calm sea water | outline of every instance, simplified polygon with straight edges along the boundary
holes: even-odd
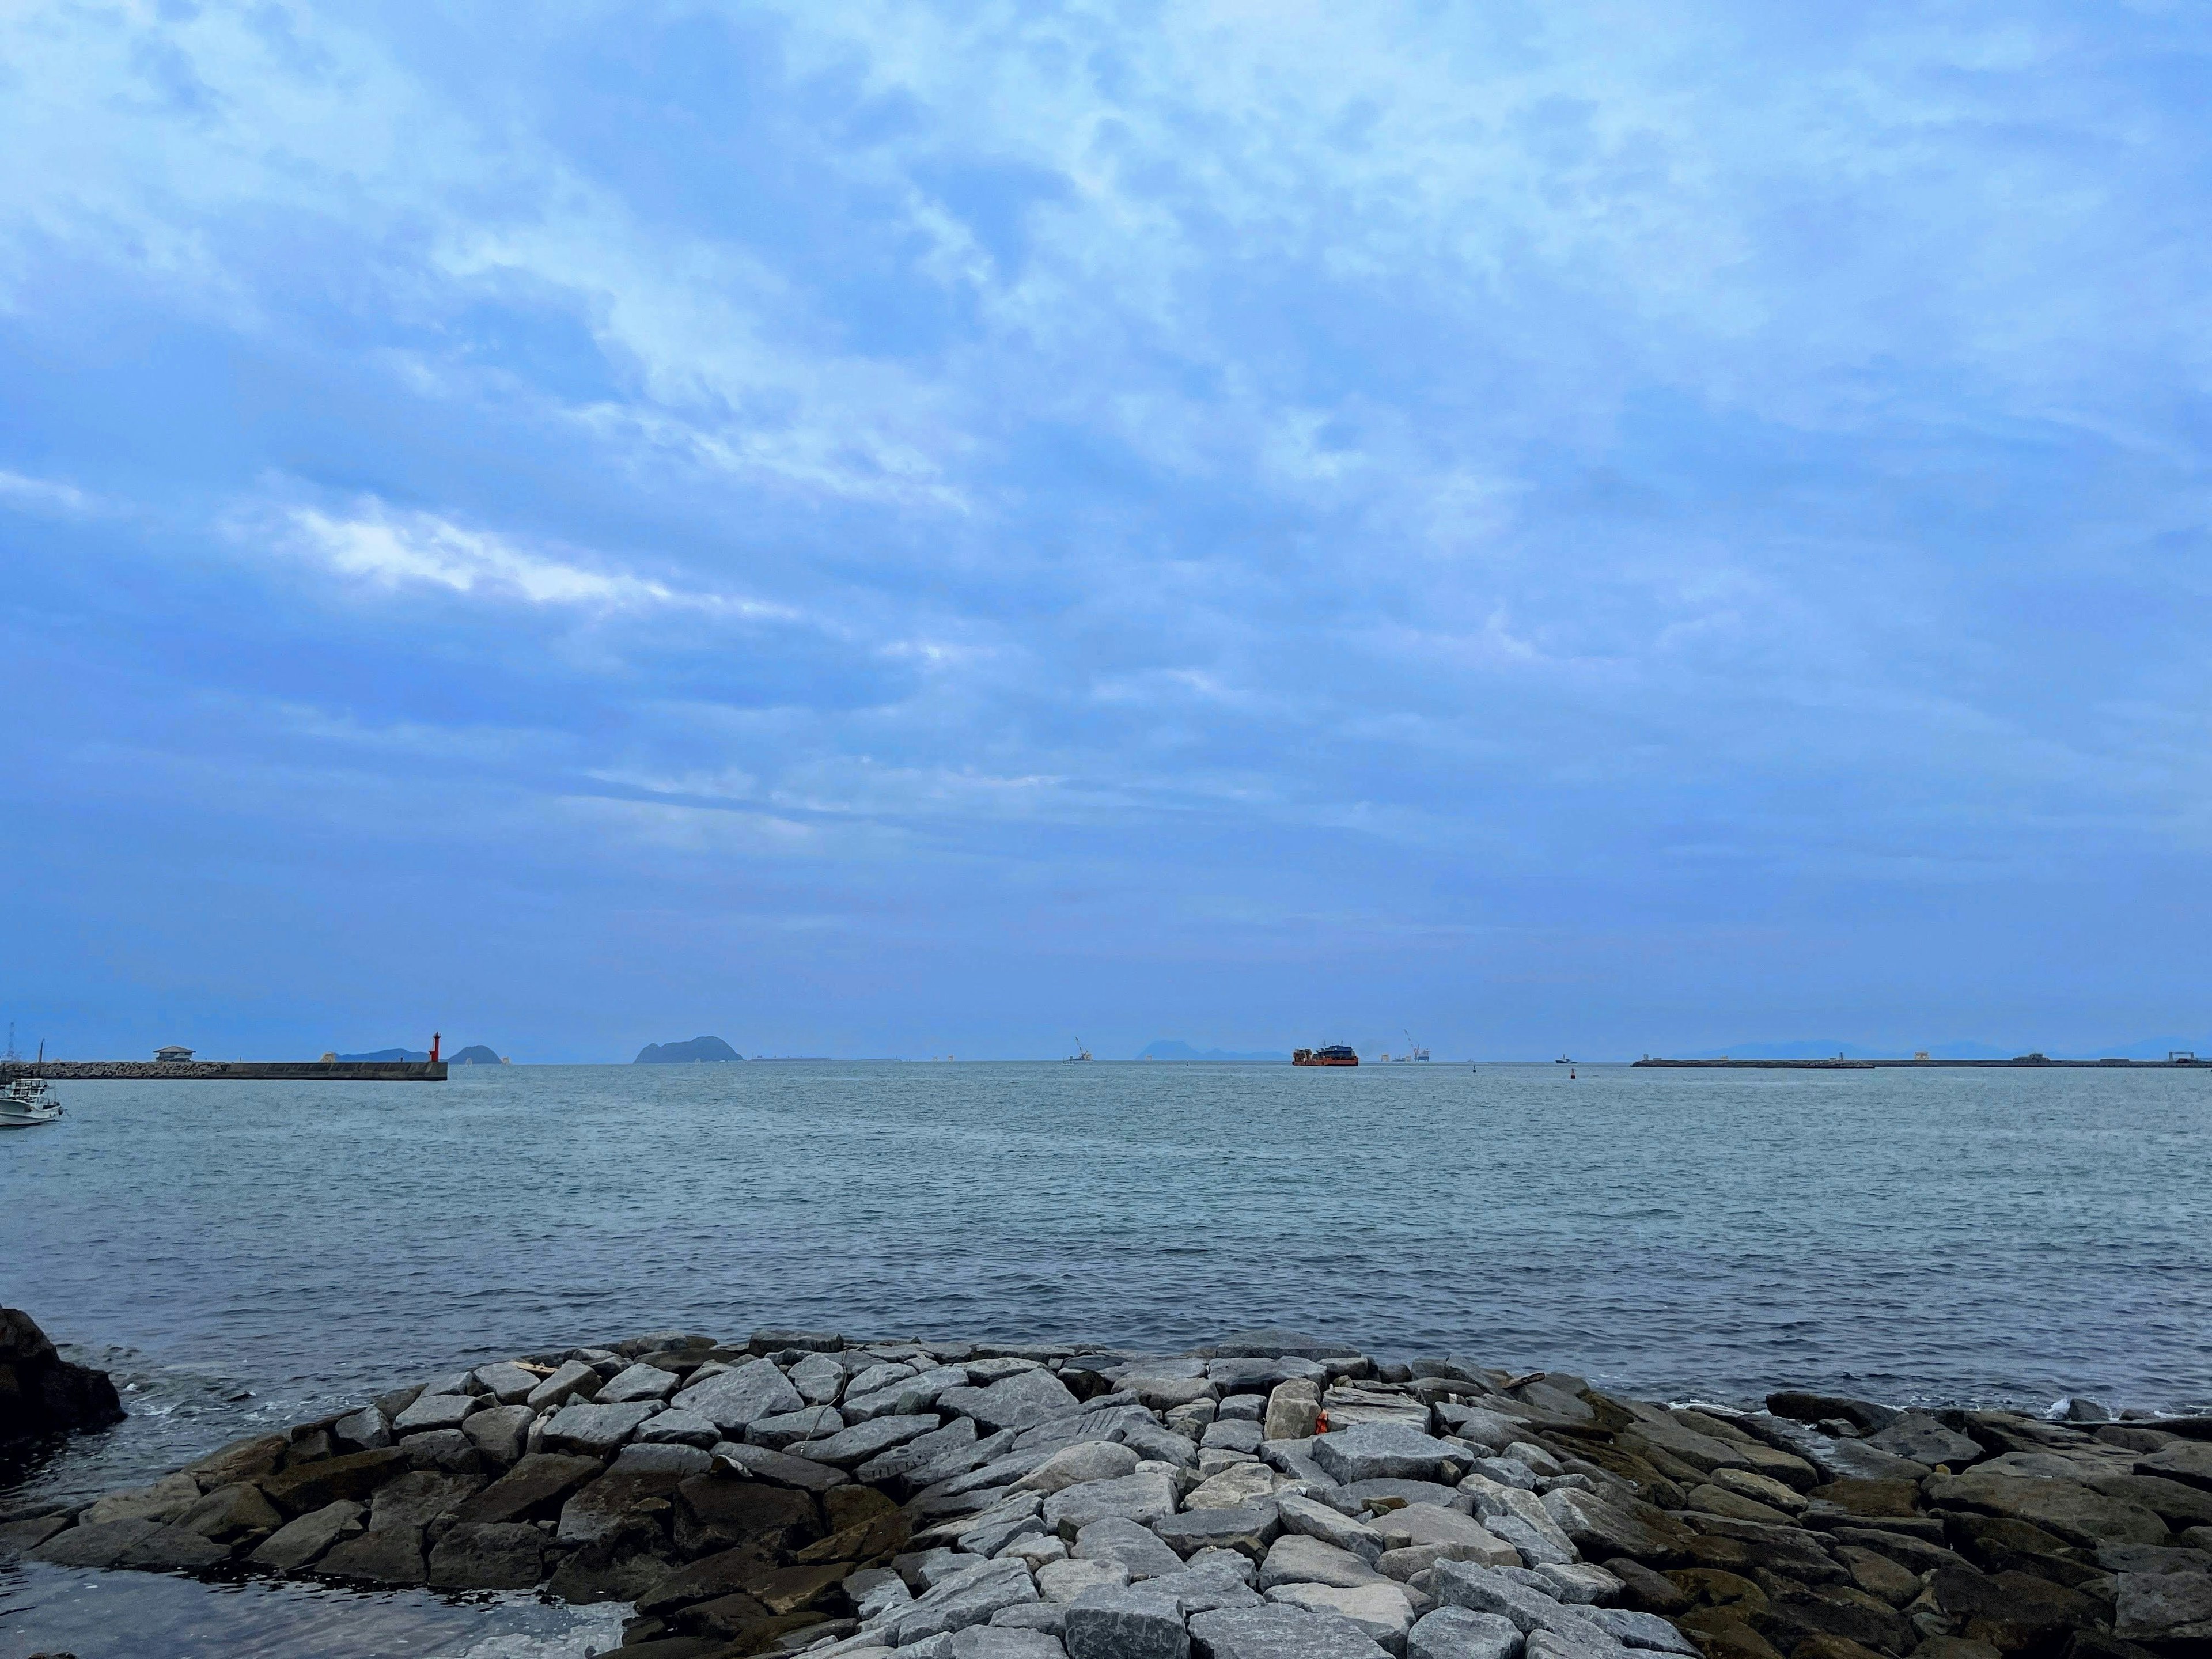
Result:
[[[1180,1347],[1243,1325],[1289,1323],[1396,1354],[1465,1352],[1502,1365],[1565,1367],[1645,1395],[1745,1401],[1784,1383],[1826,1385],[1891,1401],[2044,1404],[2067,1392],[2147,1407],[2210,1401],[2212,1073],[1669,1073],[1616,1067],[1399,1066],[1320,1072],[1276,1066],[814,1064],[459,1069],[449,1085],[67,1084],[63,1125],[0,1137],[0,1292],[129,1385],[131,1422],[3,1479],[0,1505],[137,1480],[222,1441],[460,1363],[675,1326],[738,1336],[761,1324]],[[34,1646],[66,1596],[22,1571],[0,1581],[0,1656]],[[407,1640],[352,1649],[294,1626],[295,1653],[465,1652]],[[297,1611],[251,1591],[230,1599],[282,1624]],[[468,1609],[477,1632],[540,1609]],[[396,1618],[432,1598],[376,1598]]]

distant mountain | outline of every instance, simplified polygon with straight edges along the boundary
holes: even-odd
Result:
[[[395,1062],[403,1061],[422,1062],[429,1060],[428,1052],[393,1048],[373,1052],[336,1054],[336,1060],[345,1062]]]
[[[690,1041],[659,1044],[649,1044],[638,1054],[635,1064],[717,1062],[742,1061],[744,1057],[718,1036],[700,1036]]]
[[[1233,1051],[1218,1048],[1200,1050],[1178,1040],[1158,1040],[1148,1045],[1137,1057],[1140,1060],[1164,1061],[1265,1061],[1286,1062],[1291,1058],[1288,1051]]]
[[[446,1057],[451,1064],[501,1064],[501,1057],[488,1046],[478,1044],[465,1048]]]

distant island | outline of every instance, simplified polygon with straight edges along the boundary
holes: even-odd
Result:
[[[634,1064],[650,1064],[743,1061],[744,1056],[716,1036],[700,1036],[689,1041],[647,1045],[637,1055]]]
[[[477,1044],[465,1048],[447,1057],[451,1064],[503,1064],[501,1057],[487,1045]]]
[[[1291,1055],[1286,1051],[1232,1051],[1217,1048],[1200,1050],[1178,1040],[1158,1040],[1148,1045],[1137,1057],[1140,1060],[1179,1062],[1195,1061],[1244,1061],[1288,1062]]]

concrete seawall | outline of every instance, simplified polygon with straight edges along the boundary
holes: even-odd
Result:
[[[0,1061],[0,1081],[16,1077],[34,1077],[57,1080],[131,1079],[197,1080],[250,1079],[412,1082],[444,1081],[447,1077],[447,1061]]]

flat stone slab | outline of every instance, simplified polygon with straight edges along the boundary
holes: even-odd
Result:
[[[1147,1524],[1170,1518],[1176,1514],[1176,1492],[1172,1482],[1165,1474],[1134,1474],[1118,1479],[1088,1482],[1066,1488],[1046,1499],[1042,1515],[1046,1526],[1073,1542],[1090,1524],[1109,1516]]]
[[[1373,1640],[1389,1649],[1401,1645],[1413,1620],[1413,1604],[1404,1588],[1391,1583],[1346,1588],[1316,1583],[1285,1583],[1265,1592],[1269,1601],[1344,1618]]]
[[[1260,1567],[1258,1584],[1263,1591],[1287,1583],[1312,1583],[1346,1588],[1384,1584],[1392,1582],[1356,1553],[1304,1534],[1285,1534],[1273,1541]]]
[[[1407,1659],[1515,1659],[1523,1647],[1523,1632],[1508,1619],[1459,1607],[1444,1607],[1429,1613],[1415,1622],[1407,1633]]]
[[[842,1468],[862,1463],[899,1444],[940,1426],[938,1417],[929,1414],[881,1417],[848,1427],[822,1439],[807,1441],[798,1449],[809,1461]]]
[[[1333,1477],[1345,1483],[1377,1479],[1438,1480],[1447,1462],[1463,1468],[1469,1455],[1407,1424],[1370,1421],[1316,1437],[1311,1452],[1315,1461]]]
[[[754,1421],[801,1409],[806,1403],[774,1362],[762,1358],[693,1383],[672,1397],[675,1405],[705,1417],[734,1438]]]
[[[988,1430],[1022,1429],[1080,1411],[1080,1403],[1055,1375],[1045,1370],[1031,1368],[982,1388],[963,1387],[946,1389],[936,1398],[939,1407],[970,1417]]]
[[[1278,1604],[1259,1608],[1224,1609],[1194,1615],[1188,1626],[1195,1659],[1387,1659],[1387,1651],[1353,1624],[1338,1616]]]
[[[599,1403],[613,1404],[640,1401],[662,1401],[669,1397],[678,1387],[679,1378],[674,1374],[643,1362],[632,1364],[605,1382],[594,1396]]]
[[[573,1404],[563,1407],[544,1424],[542,1432],[542,1449],[550,1452],[572,1451],[604,1457],[628,1441],[639,1427],[660,1408],[656,1401],[641,1401],[620,1404]]]
[[[1184,1560],[1141,1522],[1120,1516],[1100,1517],[1080,1527],[1073,1540],[1072,1555],[1075,1560],[1103,1562],[1120,1565],[1135,1580],[1182,1571]]]
[[[1181,1608],[1172,1596],[1158,1594],[1142,1583],[1119,1587],[1098,1587],[1083,1592],[1066,1606],[1061,1633],[1069,1659],[1187,1659],[1192,1649]]]
[[[1266,1499],[1229,1508],[1194,1509],[1152,1522],[1153,1531],[1171,1548],[1186,1556],[1203,1548],[1232,1549],[1257,1562],[1281,1530],[1274,1504]]]

